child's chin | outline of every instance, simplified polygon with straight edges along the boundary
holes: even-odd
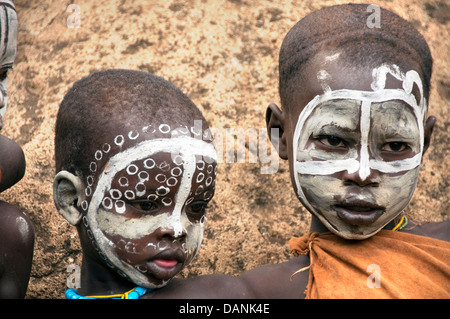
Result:
[[[383,228],[378,228],[374,229],[366,227],[362,227],[355,229],[356,228],[348,229],[337,230],[335,229],[331,230],[333,233],[342,238],[350,240],[363,240],[369,238],[373,236],[381,230]]]

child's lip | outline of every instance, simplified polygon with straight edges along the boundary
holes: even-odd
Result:
[[[178,264],[178,260],[172,259],[155,259],[151,261],[155,263],[159,266],[163,268],[171,268]]]
[[[180,249],[165,249],[150,259],[150,262],[154,262],[160,266],[162,267],[169,268],[174,266],[178,263],[182,263],[184,262],[186,257],[184,251]]]
[[[184,251],[180,249],[165,249],[146,262],[144,267],[147,271],[146,272],[152,273],[155,277],[162,280],[166,280],[170,279],[178,273],[182,269],[186,257]]]
[[[373,223],[385,212],[385,208],[371,203],[358,201],[353,203],[351,202],[347,202],[343,204],[334,205],[334,208],[337,213],[338,217],[340,218],[349,224],[356,226],[367,226]]]

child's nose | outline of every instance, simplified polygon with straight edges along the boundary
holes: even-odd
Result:
[[[158,234],[157,234],[160,238],[175,239],[180,239],[185,237],[187,233],[185,228],[179,218],[174,218],[169,225],[167,225],[164,227],[158,229]]]
[[[366,186],[371,186],[375,187],[379,186],[380,178],[379,173],[377,170],[369,169],[369,174],[360,174],[360,171],[358,170],[355,172],[349,173],[348,171],[344,171],[342,178],[344,183],[344,184],[351,185],[355,185],[363,187]]]

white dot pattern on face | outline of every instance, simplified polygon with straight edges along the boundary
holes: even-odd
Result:
[[[129,186],[128,178],[124,177],[121,177],[119,180],[119,185],[123,187],[125,187]]]
[[[197,159],[196,170],[193,177],[193,183],[191,191],[188,199],[186,202],[186,206],[194,200],[194,199],[199,200],[209,201],[213,197],[214,191],[215,182],[215,178],[217,171],[217,167],[209,162],[212,161],[198,157]]]
[[[103,197],[98,204],[102,209],[120,214],[124,214],[126,210],[125,200],[132,199],[146,199],[154,201],[158,201],[168,209],[176,204],[171,196],[166,196],[175,187],[179,187],[183,178],[184,164],[183,156],[176,155],[165,161],[156,161],[151,156],[135,161],[123,166],[121,175],[116,182],[116,186],[105,190]],[[112,152],[114,157],[122,152],[122,147],[131,143],[135,145],[140,136],[145,137],[138,131],[131,131],[127,134],[118,135],[113,139],[113,143],[103,143],[101,148],[94,152],[93,160],[90,164],[90,174],[86,178],[87,185],[85,190],[86,199],[81,202],[81,208],[86,211],[90,210],[89,204],[96,188],[96,180],[101,172],[105,161],[109,161],[110,156],[105,155]],[[186,205],[194,200],[210,200],[214,192],[214,177],[217,171],[217,166],[210,164],[209,156],[207,162],[203,161],[201,156],[197,155],[197,164],[191,177],[192,183],[188,191]],[[179,128],[173,131],[167,123],[155,127],[151,125],[142,128],[142,132],[149,132],[167,134],[169,138],[171,133],[176,133],[176,136],[199,137],[203,134],[195,128]],[[212,137],[209,130],[201,141],[212,145]],[[156,177],[159,173],[164,176],[158,176],[160,184],[156,182]],[[204,224],[205,218],[201,218],[200,223]],[[204,192],[205,184],[208,189]],[[152,183],[152,187],[148,186]]]
[[[168,207],[174,204],[172,199],[166,196],[170,192],[172,187],[176,187],[184,171],[180,166],[183,162],[175,155],[171,164],[167,161],[157,162],[151,158],[149,158],[131,163],[125,168],[124,172],[128,176],[121,176],[118,180],[119,186],[125,188],[121,190],[113,188],[111,188],[102,202],[102,209],[109,210],[115,209],[116,213],[123,214],[125,211],[125,203],[123,199],[130,201],[141,198],[155,201],[159,199],[164,206]],[[212,198],[214,191],[214,186],[215,176],[217,171],[215,166],[209,163],[200,157],[197,159],[195,172],[193,178],[193,184],[186,205],[190,204],[194,199],[208,201]],[[146,184],[154,181],[160,184],[153,193],[148,193],[149,189]],[[147,167],[152,167],[152,172],[145,170]],[[136,180],[133,176],[138,177],[136,182],[131,182]]]
[[[214,184],[213,176],[216,172],[216,153],[213,144],[204,140],[193,138],[187,129],[187,136],[172,136],[132,142],[115,137],[117,142],[111,146],[120,150],[111,149],[112,156],[102,156],[102,163],[98,163],[97,173],[91,172],[93,195],[81,204],[88,212],[83,218],[83,222],[100,255],[110,266],[124,271],[124,275],[146,283],[149,279],[137,273],[122,262],[115,249],[116,245],[108,235],[116,234],[129,239],[141,238],[146,235],[159,225],[160,220],[156,218],[156,224],[149,225],[148,221],[153,220],[153,216],[143,216],[143,222],[137,227],[123,227],[123,223],[133,217],[125,204],[125,191],[131,191],[135,194],[146,187],[146,193],[139,199],[152,198],[169,207],[163,209],[167,211],[160,215],[165,219],[163,223],[168,227],[173,227],[175,236],[179,236],[187,226],[188,235],[182,246],[190,261],[197,251],[201,241],[205,217],[198,220],[191,220],[182,210],[183,203],[199,200],[203,197],[210,198],[210,194],[203,190],[197,197],[193,195],[198,189],[202,190],[207,180],[211,182],[209,190],[213,190]],[[166,175],[165,182],[160,183],[155,180],[157,173]],[[123,195],[122,199],[112,199],[112,195],[120,195],[112,189],[118,189]],[[206,163],[200,163],[202,169],[197,169],[197,163],[203,156]],[[200,171],[203,175],[201,184],[195,182]],[[170,155],[177,151],[183,156],[173,157],[159,154],[166,154]],[[149,132],[156,129],[148,125],[145,129]],[[102,211],[110,208],[112,202],[114,207],[107,212]],[[127,213],[127,217],[114,215]],[[139,167],[137,172],[131,164]],[[175,196],[166,196],[169,192]],[[209,163],[213,166],[208,168]],[[134,218],[133,221],[140,222]]]
[[[130,141],[134,141],[139,138],[140,134],[139,130],[133,130],[124,135],[118,134],[113,140],[113,144],[104,143],[101,148],[94,152],[94,160],[89,165],[89,169],[91,173],[86,179],[87,185],[85,192],[86,197],[92,196],[92,187],[94,183],[94,176],[97,172],[98,166],[98,162],[104,160],[104,154],[108,154],[112,149],[113,146],[121,148],[126,141],[125,135]],[[149,180],[149,174],[145,171],[140,172],[137,166],[132,164],[126,168],[128,175],[134,175],[139,172],[139,179],[143,183]],[[158,126],[158,131],[164,134],[169,134],[172,130],[168,124],[162,124]],[[122,194],[118,189],[111,189],[110,192],[111,199],[117,200],[121,198]],[[154,160],[149,158],[144,161],[143,165],[146,169],[150,169],[154,168],[156,164]],[[128,187],[129,185],[128,177],[121,177],[118,184],[122,187]],[[154,133],[156,130],[151,124],[142,128],[142,132],[147,133],[147,132]],[[135,191],[138,196],[144,192],[144,184],[135,185]],[[83,210],[87,210],[89,205],[88,200],[83,200],[81,206]],[[131,191],[124,195],[128,198],[133,198]],[[110,209],[111,206],[108,200],[106,200],[107,205],[103,205]],[[122,209],[123,205],[119,202],[118,207]],[[166,193],[163,188],[159,193]],[[181,169],[178,171],[179,175],[173,175],[177,176],[181,175]]]
[[[121,214],[125,212],[125,203],[122,199],[122,193],[124,199],[131,201],[143,197],[155,201],[160,198],[161,202],[164,206],[171,206],[173,202],[172,198],[164,197],[171,191],[171,187],[175,187],[179,183],[183,170],[178,166],[173,167],[177,163],[170,164],[167,160],[157,164],[151,157],[146,159],[129,164],[124,171],[129,176],[122,176],[117,180],[120,187],[127,188],[122,190],[111,188],[105,197],[102,202],[102,208],[106,210],[111,210],[114,208],[117,213]],[[156,181],[160,186],[152,193],[147,195],[148,189],[146,182]],[[156,173],[143,170],[139,171],[139,167],[146,169],[145,167],[152,167],[152,171],[156,169]],[[133,175],[138,177],[137,183],[131,183]],[[149,162],[153,164],[148,166]]]

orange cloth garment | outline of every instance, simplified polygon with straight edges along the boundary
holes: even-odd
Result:
[[[448,242],[421,236],[382,229],[379,233],[365,240],[347,240],[330,233],[309,233],[301,237],[293,237],[289,243],[293,255],[310,255],[309,279],[306,292],[306,298],[312,299],[319,298],[323,299],[330,298],[340,299],[349,298],[414,298],[450,298],[450,243]]]

